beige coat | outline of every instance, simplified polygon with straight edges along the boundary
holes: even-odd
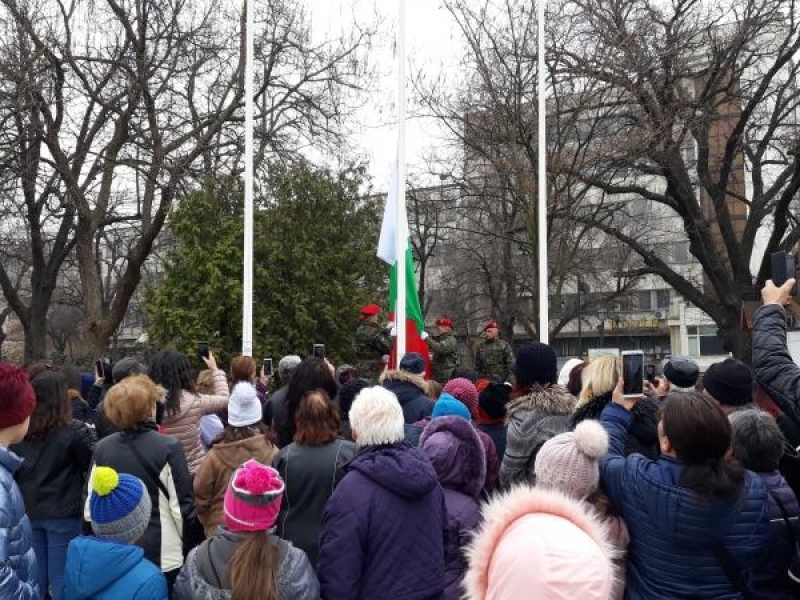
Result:
[[[185,390],[181,392],[180,403],[180,409],[177,414],[165,416],[162,426],[164,433],[176,437],[182,445],[191,475],[196,473],[204,455],[203,449],[201,444],[199,422],[203,416],[221,411],[227,408],[229,393],[225,372],[217,369],[213,374],[214,395],[209,395],[192,393]]]

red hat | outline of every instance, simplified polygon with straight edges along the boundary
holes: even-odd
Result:
[[[437,327],[438,326],[453,328],[453,322],[451,319],[444,317],[437,319],[435,323]]]
[[[489,321],[484,327],[482,331],[485,331],[489,329],[499,329],[499,324],[495,321]]]
[[[376,315],[380,313],[380,307],[375,304],[370,304],[363,307],[360,312],[360,316],[363,318],[364,317]]]
[[[35,393],[24,370],[11,364],[0,363],[0,429],[4,429],[18,425],[26,420],[34,411],[36,404]]]

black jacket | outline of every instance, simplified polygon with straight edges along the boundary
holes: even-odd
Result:
[[[800,367],[794,363],[788,350],[787,339],[787,314],[780,305],[764,305],[755,312],[752,337],[753,363],[756,380],[767,395],[774,401],[784,414],[796,424],[800,424]]]
[[[24,459],[16,477],[24,499],[28,517],[32,520],[78,517],[82,514],[82,502],[84,486],[91,461],[94,438],[90,429],[82,421],[72,420],[68,426],[56,430],[43,438],[30,440],[11,446],[11,450]]]
[[[660,448],[657,430],[659,418],[659,407],[656,401],[650,398],[644,398],[639,400],[632,411],[633,419],[630,426],[625,449],[625,456],[636,453],[640,454],[651,460],[657,460],[660,455]],[[574,429],[577,424],[584,420],[590,419],[599,420],[603,409],[611,400],[611,392],[594,398],[584,405],[576,409],[571,418],[571,428]]]
[[[97,439],[100,440],[120,431],[118,427],[108,418],[105,412],[104,399],[97,406],[95,413],[95,423]]]
[[[93,459],[93,466],[109,466],[120,472],[128,473],[140,478],[145,484],[151,497],[152,511],[149,525],[138,545],[144,549],[146,558],[166,572],[179,568],[183,561],[183,541],[178,528],[181,517],[184,530],[197,520],[193,492],[192,481],[180,442],[174,437],[157,433],[155,423],[149,422],[136,429],[131,429],[110,435],[97,443]],[[170,506],[170,511],[161,511],[161,506]],[[164,494],[162,487],[169,493]]]
[[[86,395],[86,401],[91,409],[96,409],[98,405],[104,398],[111,386],[111,384],[104,383],[101,385],[93,384],[89,389]]]
[[[413,424],[432,415],[433,403],[426,392],[426,384],[423,376],[399,371],[386,371],[380,378],[381,385],[396,395],[402,408],[405,424]]]

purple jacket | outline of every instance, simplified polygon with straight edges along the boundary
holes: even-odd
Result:
[[[796,537],[800,538],[800,528],[797,521],[800,516],[800,508],[794,493],[778,471],[758,473],[768,492],[767,500],[772,534],[772,542],[769,553],[761,567],[755,570],[753,584],[757,597],[766,600],[788,600],[795,597],[787,589],[788,577],[787,572],[792,560],[793,550],[785,521],[778,505],[778,501],[783,505],[794,528]]]
[[[483,488],[486,477],[486,468],[483,445],[476,430],[468,421],[456,416],[434,418],[426,427],[420,439],[420,447],[431,462],[444,489],[448,521],[448,538],[445,556],[446,567],[444,600],[457,600],[462,596],[461,583],[468,566],[464,551],[481,521],[478,498]]]
[[[445,572],[445,553],[447,517],[443,493],[433,468],[420,450],[402,442],[394,445],[364,447],[345,467],[346,474],[328,501],[322,520],[319,548],[318,574],[323,600],[431,600],[439,598],[444,588]]]

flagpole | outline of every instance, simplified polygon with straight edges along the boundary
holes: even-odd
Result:
[[[245,65],[244,80],[245,110],[245,156],[244,193],[245,197],[244,216],[243,280],[242,344],[242,355],[251,357],[253,350],[253,228],[254,178],[254,141],[253,137],[254,121],[254,17],[253,0],[244,0],[246,15]]]
[[[545,8],[546,0],[537,0],[537,20],[538,32],[537,36],[538,54],[538,172],[538,230],[537,234],[539,263],[538,267],[539,289],[539,341],[543,343],[549,343],[549,320],[547,227],[546,132],[546,117],[545,39]]]
[[[406,346],[406,252],[408,241],[408,234],[406,210],[406,177],[405,132],[406,99],[405,84],[405,36],[405,0],[398,0],[397,52],[398,76],[397,102],[398,124],[397,157],[396,155],[397,215],[398,231],[395,239],[397,267],[397,293],[395,311],[396,335],[396,359],[398,364],[405,354]]]

